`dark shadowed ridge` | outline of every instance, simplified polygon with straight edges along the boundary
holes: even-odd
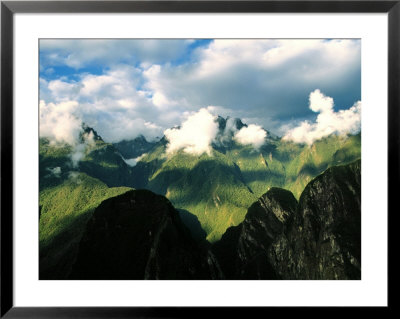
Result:
[[[282,189],[273,188],[264,195],[250,207],[244,221],[236,227],[229,228],[220,241],[215,243],[212,248],[227,279],[361,279],[361,160],[346,165],[331,167],[310,182],[303,192],[298,203],[290,192]]]
[[[79,245],[79,252],[70,279],[122,280],[139,279],[219,279],[217,267],[214,263],[211,256],[201,249],[191,237],[188,230],[181,221],[177,211],[166,198],[146,190],[133,190],[119,196],[108,199],[97,207],[87,225],[85,233]]]

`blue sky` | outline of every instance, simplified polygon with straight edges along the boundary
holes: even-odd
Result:
[[[343,120],[341,116],[361,99],[361,41],[332,39],[326,40],[214,40],[210,39],[194,40],[189,39],[175,40],[64,40],[42,40],[40,42],[40,83],[41,135],[52,136],[74,135],[80,122],[84,122],[96,129],[104,139],[115,142],[124,139],[130,139],[142,134],[150,139],[164,134],[166,129],[180,124],[191,115],[204,108],[214,115],[239,117],[249,124],[255,124],[282,136],[307,121],[313,128],[324,118],[320,113],[331,114],[332,124],[338,116]],[[311,108],[310,94],[316,90],[321,93],[318,100],[323,103],[325,97],[332,97],[331,109]],[[329,132],[336,129],[331,127]]]

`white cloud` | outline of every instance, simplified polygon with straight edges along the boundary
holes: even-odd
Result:
[[[51,168],[50,167],[46,168],[50,173],[50,174],[58,178],[62,177],[61,176],[62,170],[61,172],[61,167],[57,167]]]
[[[56,80],[50,81],[48,84],[48,88],[52,95],[55,99],[57,101],[67,101],[76,99],[79,93],[80,89],[80,84],[66,82],[58,79]]]
[[[264,144],[267,133],[262,127],[254,124],[250,124],[248,127],[244,127],[235,133],[234,138],[238,143],[245,145],[251,145],[255,148],[259,148]]]
[[[86,39],[82,40],[56,39],[56,40],[42,39],[40,42],[40,49],[42,62],[49,66],[66,65],[73,68],[79,69],[94,63],[113,64],[117,61],[122,61],[126,63],[133,63],[139,61],[143,63],[160,63],[179,58],[194,40],[172,40],[168,39],[162,40],[155,40],[151,39],[147,40],[109,40]]]
[[[79,135],[82,129],[82,120],[77,116],[75,114],[79,104],[75,101],[62,102],[57,104],[51,103],[46,104],[43,100],[40,103],[40,136],[49,138],[52,143],[58,142],[61,143],[67,143],[73,145],[78,141]]]
[[[356,40],[214,40],[207,46],[201,46],[192,51],[187,49],[193,40],[89,40],[41,40],[41,63],[47,63],[46,69],[60,65],[78,68],[90,65],[103,68],[101,74],[80,73],[68,78],[50,80],[40,79],[40,96],[47,104],[76,101],[80,106],[72,114],[79,120],[96,129],[107,142],[117,142],[123,139],[132,139],[142,134],[148,139],[160,137],[163,131],[178,124],[184,112],[194,112],[209,105],[217,105],[219,115],[252,119],[250,123],[256,123],[273,132],[290,119],[306,118],[310,116],[306,103],[301,103],[310,91],[317,87],[333,96],[344,105],[359,98],[360,84],[360,41]]]
[[[86,151],[89,147],[91,147],[95,145],[94,135],[92,131],[88,132],[90,133],[86,133],[82,134],[82,142],[74,146],[74,148],[70,156],[73,168],[77,168],[79,166],[79,162],[85,157]]]
[[[166,108],[179,105],[190,111],[210,105],[216,105],[233,110],[231,116],[236,117],[245,108],[249,118],[257,117],[263,126],[282,117],[303,117],[310,114],[305,105],[299,108],[299,101],[317,86],[334,94],[338,98],[350,100],[358,99],[360,90],[360,40],[327,40],[314,39],[312,40],[215,40],[207,47],[198,48],[193,55],[196,59],[196,63],[188,63],[177,66],[170,64],[154,65],[144,72],[145,82],[144,87],[152,93],[153,103]]]
[[[76,171],[70,171],[68,177],[71,181],[77,184],[82,184],[82,181],[80,177],[81,173],[80,173]]]
[[[180,128],[167,129],[164,133],[169,142],[166,150],[167,154],[170,154],[181,149],[185,152],[190,154],[197,155],[204,153],[211,155],[211,144],[218,132],[218,123],[215,121],[216,117],[209,112],[206,108],[202,108],[198,112],[191,115],[182,124]]]
[[[73,167],[76,168],[78,167],[80,161],[84,158],[85,154],[86,146],[85,144],[77,144],[70,156],[72,164]]]
[[[337,112],[334,111],[334,101],[331,97],[327,97],[317,89],[309,94],[309,108],[315,112],[319,112],[315,123],[311,123],[308,121],[304,121],[298,126],[287,131],[283,139],[293,141],[297,143],[304,143],[311,144],[315,141],[331,134],[338,134],[340,135],[349,133],[354,134],[360,131],[361,125],[361,101],[356,102],[353,106],[346,110],[340,110]]]
[[[135,158],[127,159],[125,159],[121,154],[122,159],[124,160],[126,164],[132,167],[136,166],[139,161],[145,156],[147,155],[147,153],[143,153],[143,154]]]
[[[158,107],[154,105],[145,91],[138,89],[141,71],[134,67],[117,65],[101,75],[83,74],[78,82],[69,83],[62,80],[47,81],[41,78],[41,97],[55,102],[47,104],[43,101],[43,105],[68,105],[73,104],[75,107],[70,115],[78,122],[83,122],[97,130],[100,136],[108,142],[116,142],[126,139],[132,139],[141,134],[150,140],[160,137],[165,127],[171,127],[179,117],[180,112],[171,112],[166,116],[160,113]],[[41,133],[45,133],[46,125],[55,121],[55,113],[41,112]],[[75,134],[65,142],[71,143],[78,136]],[[59,120],[64,121],[67,114]],[[164,128],[154,122],[155,121],[162,124]]]

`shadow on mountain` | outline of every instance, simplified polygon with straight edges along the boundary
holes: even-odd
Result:
[[[210,258],[207,251],[200,248],[192,238],[188,230],[181,221],[178,212],[166,198],[146,190],[132,190],[122,194],[105,200],[97,207],[86,226],[85,231],[79,244],[79,249],[69,279],[117,280],[160,279],[219,279],[217,266]]]
[[[39,154],[39,189],[40,191],[48,187],[53,187],[62,184],[68,177],[68,173],[53,174],[52,169],[59,168],[61,172],[68,172],[70,169],[70,165],[68,165],[68,159],[65,157],[58,157],[60,158],[52,157],[45,157]]]
[[[131,174],[134,185],[132,186],[137,189],[146,188],[149,181],[149,178],[160,168],[162,164],[165,160],[163,159],[155,159],[149,162],[145,162],[139,161],[135,166],[131,168]]]
[[[245,184],[259,181],[264,183],[268,182],[272,182],[275,186],[279,186],[284,184],[285,180],[285,175],[276,172],[265,170],[242,170],[241,173],[243,177],[244,181]]]
[[[66,216],[58,221],[62,224],[65,225],[63,230],[54,235],[46,244],[39,242],[39,280],[62,280],[67,278],[72,269],[72,266],[75,261],[79,243],[86,226],[86,224],[92,215],[93,210],[88,210],[87,212],[82,214],[79,216]]]
[[[212,245],[212,250],[217,259],[226,279],[292,279],[313,280],[342,279],[361,280],[361,160],[349,164],[331,167],[308,183],[298,202],[291,192],[280,188],[272,188],[250,206],[243,222],[236,226],[228,228],[220,240]]]
[[[184,225],[189,229],[194,240],[199,244],[203,246],[208,246],[209,244],[206,238],[207,235],[200,223],[197,216],[184,209],[177,209],[179,213],[181,219]]]
[[[303,165],[298,173],[298,175],[310,175],[312,176],[319,175],[317,174],[325,169],[326,169],[327,165],[319,165],[319,167],[315,167],[317,166],[310,164],[306,164],[304,165]]]
[[[134,187],[133,182],[129,168],[121,163],[115,166],[116,167],[100,165],[95,162],[91,161],[83,161],[79,163],[79,171],[98,179],[104,183],[109,187],[118,187],[123,186],[130,187]]]

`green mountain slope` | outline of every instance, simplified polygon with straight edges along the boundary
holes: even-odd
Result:
[[[79,144],[74,146],[61,143],[53,144],[46,138],[40,138],[39,145],[39,186],[41,190],[58,185],[68,178],[70,172],[75,171],[82,172],[100,180],[110,187],[126,186],[130,188],[133,184],[131,173],[131,169],[125,162],[118,151],[112,144],[104,142],[100,136],[91,128],[84,126],[80,139]]]
[[[165,152],[167,141],[162,140],[140,160],[136,166],[132,168],[135,188],[146,188],[167,197],[177,209],[184,210],[196,215],[207,235],[207,240],[213,242],[219,239],[228,227],[236,225],[243,221],[247,208],[271,187],[280,187],[291,191],[297,199],[309,181],[332,165],[348,163],[361,157],[361,134],[346,136],[339,136],[333,135],[317,141],[313,145],[298,144],[290,142],[271,136],[259,150],[255,149],[251,146],[244,146],[231,141],[213,146],[212,155],[203,154],[199,156],[190,155],[182,151],[166,156]],[[223,122],[219,117],[220,126],[223,127]]]
[[[124,158],[129,159],[136,158],[145,153],[151,150],[155,146],[156,142],[150,142],[146,140],[144,136],[141,135],[139,136],[133,140],[124,140],[117,143],[112,144],[121,154]]]
[[[66,144],[50,142],[47,138],[40,138],[39,145],[39,233],[40,279],[63,279],[70,270],[82,232],[93,211],[103,200],[126,192],[133,185],[130,167],[126,164],[114,146],[103,141],[92,128],[84,126],[78,142],[75,146]]]
[[[206,239],[210,242],[218,240],[228,227],[236,225],[243,221],[248,207],[271,187],[280,187],[291,191],[297,199],[309,181],[332,165],[348,163],[361,157],[361,134],[350,136],[339,136],[333,135],[315,142],[312,146],[288,142],[269,134],[264,145],[258,150],[249,145],[245,146],[237,143],[223,131],[227,121],[219,116],[218,121],[221,133],[213,145],[211,155],[203,154],[195,157],[182,151],[167,156],[165,151],[168,141],[164,138],[155,143],[148,143],[142,138],[132,142],[126,141],[118,146],[104,142],[93,129],[85,127],[81,137],[81,144],[74,147],[67,145],[53,145],[46,139],[40,139],[39,163],[40,167],[40,192],[58,186],[69,180],[71,172],[79,172],[103,182],[108,187],[126,186],[138,189],[144,188],[167,197],[179,211],[194,215],[207,235]],[[147,150],[135,167],[131,167],[126,164],[116,146],[139,152],[126,155],[138,155],[143,147]],[[247,125],[236,119],[235,125],[237,129]]]
[[[87,222],[95,208],[105,199],[124,193],[131,189],[126,187],[109,188],[102,182],[83,173],[79,173],[75,172],[70,174],[62,183],[56,186],[47,188],[40,192],[39,249],[40,279],[63,279],[63,274],[68,274],[73,262],[77,247]]]

